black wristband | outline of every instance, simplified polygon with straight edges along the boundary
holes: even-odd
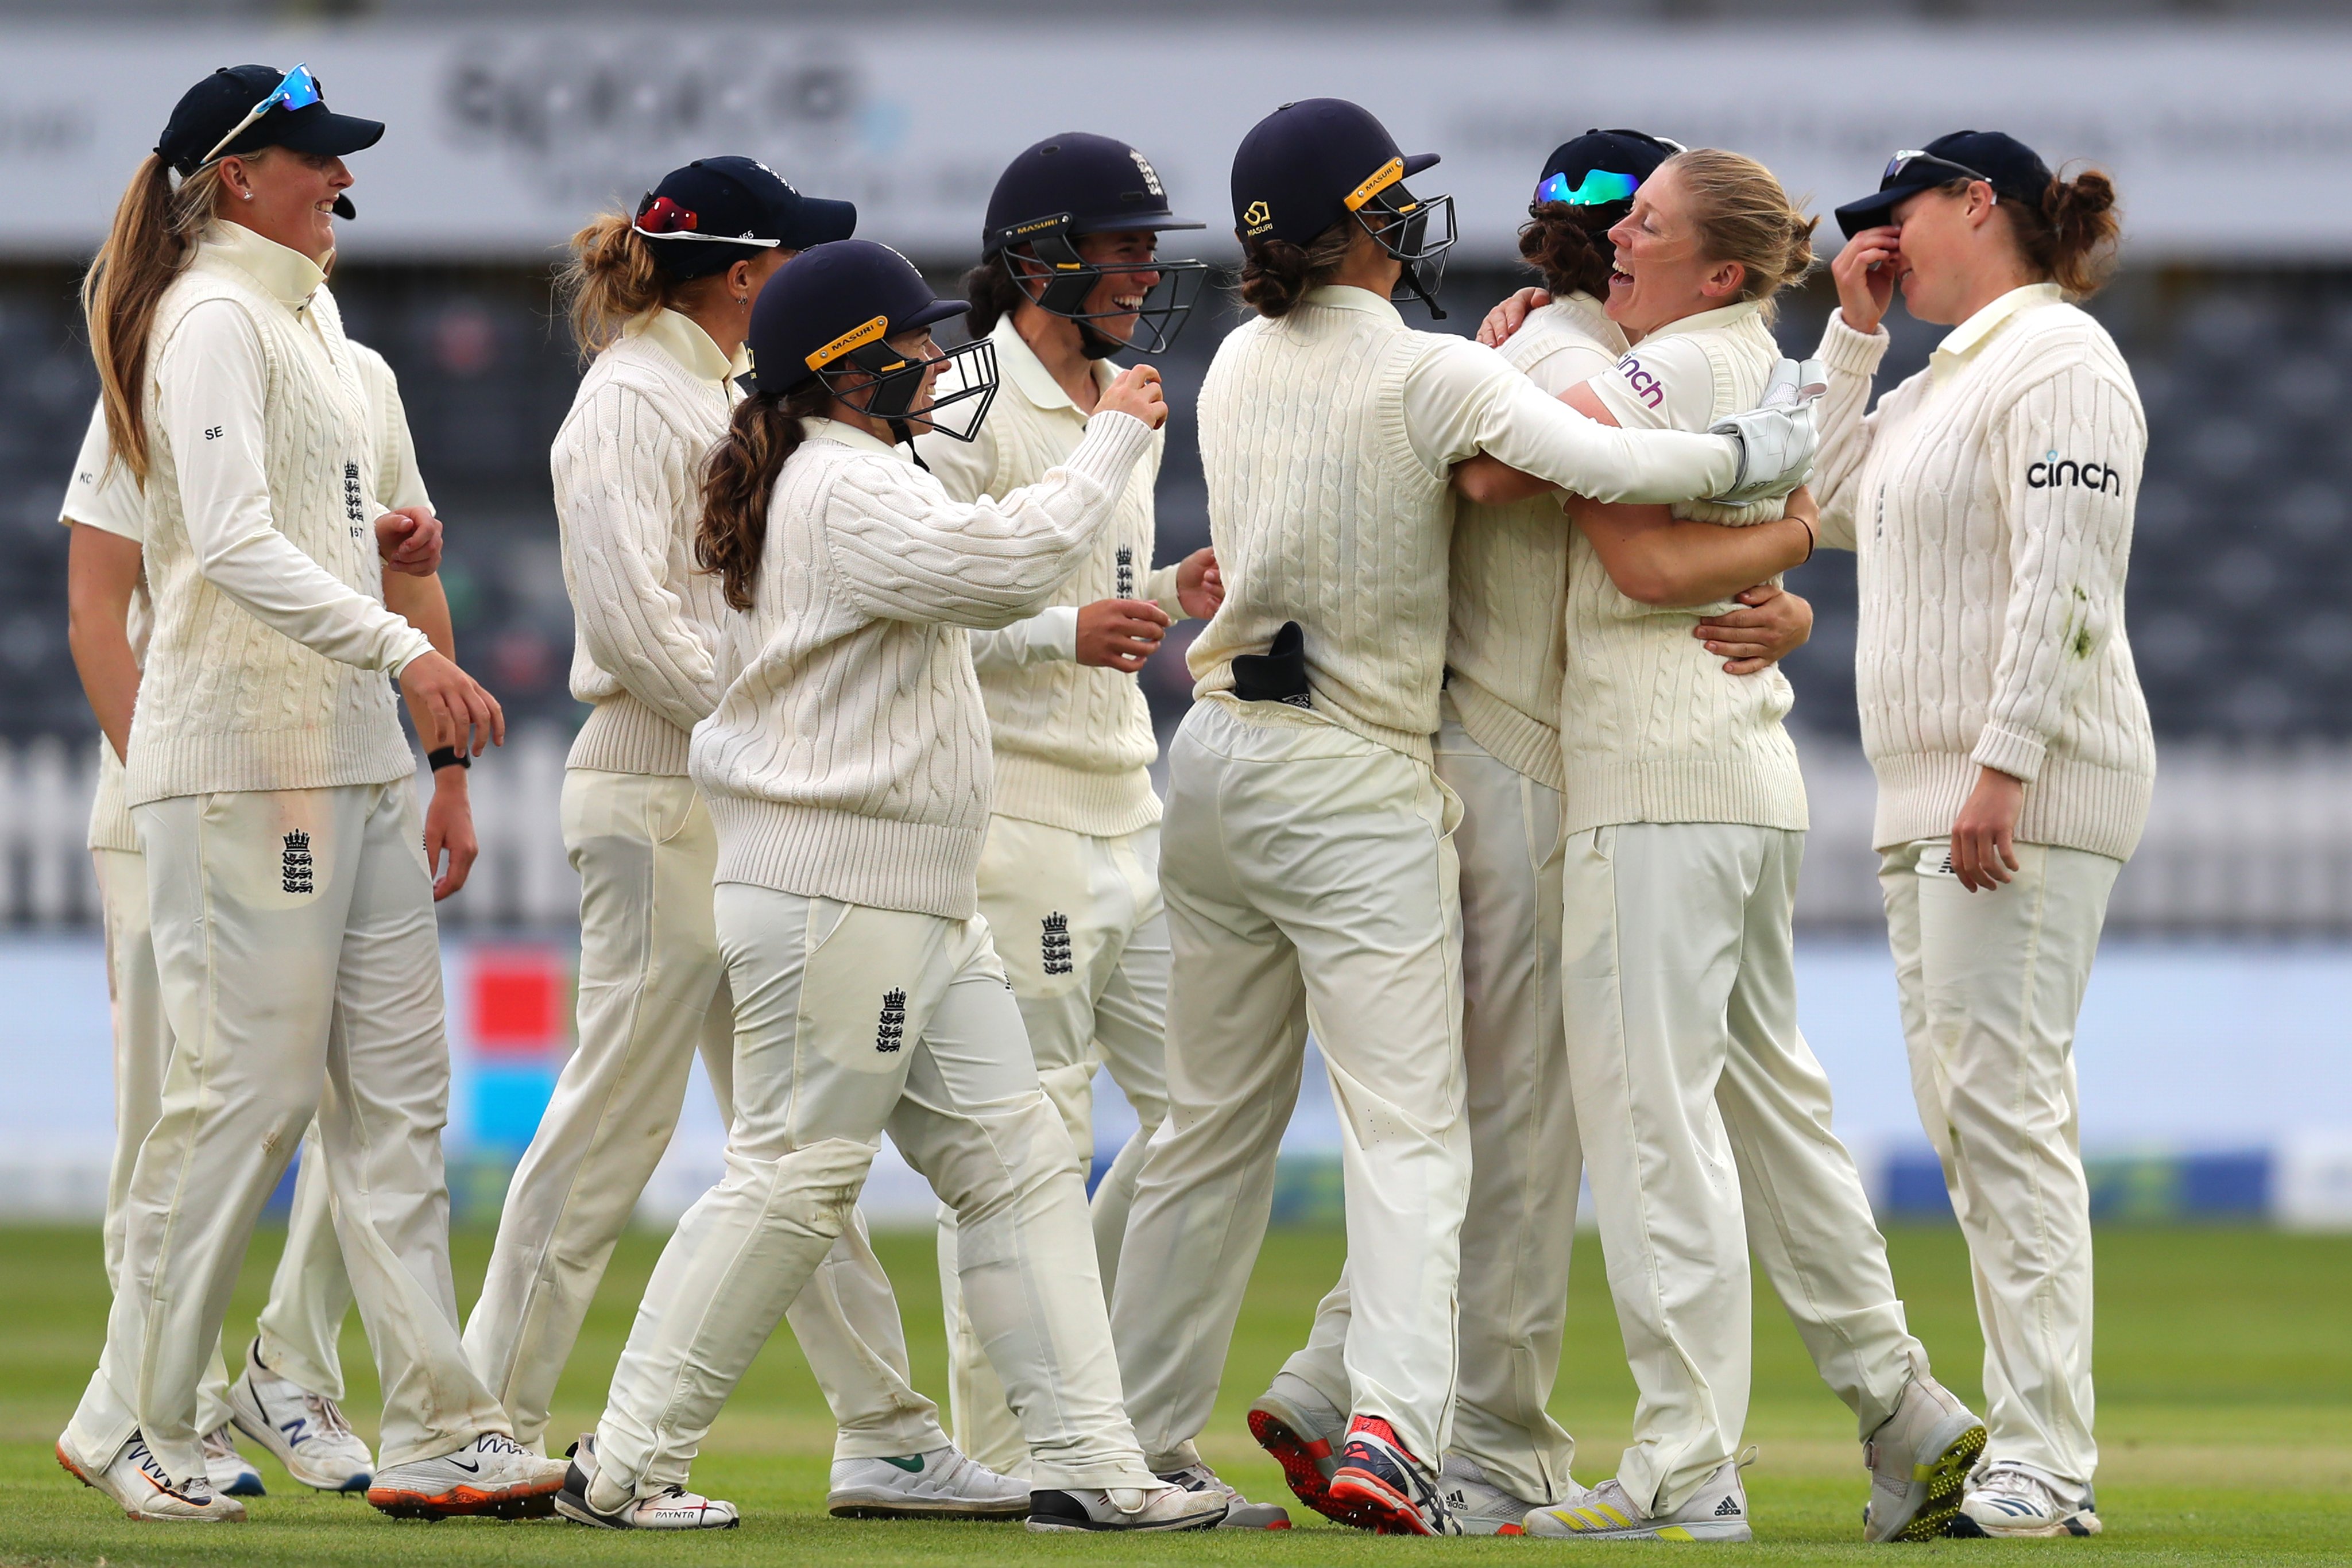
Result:
[[[467,754],[454,747],[443,747],[427,751],[426,759],[430,769],[437,773],[440,769],[450,767],[470,768],[471,759]]]

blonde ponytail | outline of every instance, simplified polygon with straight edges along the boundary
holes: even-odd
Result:
[[[583,363],[619,340],[628,326],[648,316],[667,304],[667,287],[652,248],[624,213],[607,212],[597,214],[571,238],[571,257],[560,269],[555,282]]]
[[[1814,264],[1811,238],[1819,220],[1807,216],[1790,201],[1779,181],[1760,163],[1737,153],[1713,149],[1696,149],[1676,154],[1659,168],[1677,172],[1686,193],[1703,255],[1714,261],[1740,263],[1745,273],[1739,299],[1769,301],[1782,287],[1803,277]]]
[[[163,294],[192,260],[198,235],[212,215],[219,186],[218,165],[207,165],[173,188],[169,167],[152,153],[140,165],[120,202],[108,235],[82,281],[81,300],[100,383],[110,446],[115,455],[142,485],[149,474],[151,450],[144,418],[144,384],[152,328]]]

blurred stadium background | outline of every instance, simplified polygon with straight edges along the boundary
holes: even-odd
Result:
[[[17,1089],[0,1108],[0,1214],[94,1217],[100,1202],[110,1114],[105,990],[82,827],[96,741],[67,650],[58,497],[95,390],[73,289],[126,178],[179,91],[217,64],[310,62],[338,108],[390,121],[383,143],[351,161],[359,182],[333,283],[350,329],[393,361],[449,542],[445,571],[464,660],[506,704],[514,737],[472,775],[484,862],[445,911],[458,1086],[450,1134],[464,1204],[491,1205],[569,1044],[569,933],[576,895],[553,811],[564,749],[583,711],[565,691],[571,639],[545,459],[578,372],[547,284],[562,237],[596,204],[632,200],[667,167],[709,152],[755,154],[810,192],[856,199],[864,234],[898,245],[946,286],[974,256],[982,204],[1003,158],[1039,136],[1076,126],[1127,136],[1151,154],[1182,211],[1210,221],[1198,254],[1225,261],[1224,163],[1242,130],[1276,102],[1328,91],[1369,103],[1410,147],[1439,150],[1464,228],[1444,292],[1454,331],[1520,282],[1511,235],[1548,149],[1587,126],[1629,124],[1760,156],[1822,211],[1872,186],[1889,151],[1964,125],[2009,129],[2052,157],[2096,160],[2120,182],[2129,239],[2117,282],[2095,302],[2137,373],[2152,435],[2131,576],[2130,629],[2163,751],[2155,822],[2121,883],[2079,1045],[2085,1124],[2106,1218],[2218,1218],[2352,1228],[2352,1075],[2343,1069],[2352,956],[2352,98],[2342,80],[2352,29],[2327,0],[1789,0],[1764,12],[1727,0],[1457,0],[1436,20],[1419,0],[1292,0],[1278,10],[1215,2],[1107,12],[1042,0],[960,4],[611,5],[541,0],[212,3],[202,24],[167,0],[4,0],[0,11],[0,1057]],[[1937,1213],[1943,1198],[1910,1105],[1866,832],[1872,784],[1854,739],[1852,559],[1826,554],[1790,580],[1818,609],[1815,641],[1789,663],[1816,820],[1802,899],[1806,1023],[1891,1214]],[[1165,364],[1176,408],[1160,497],[1163,559],[1207,540],[1190,396],[1233,314],[1211,297]],[[714,1169],[718,1127],[700,1096],[647,1209],[676,1212]],[[1286,1214],[1328,1214],[1328,1103],[1303,1102]],[[1180,632],[1142,675],[1164,730],[1189,701]],[[878,1173],[868,1204],[883,1216],[921,1216],[929,1203],[901,1166]],[[1822,277],[1782,311],[1785,343],[1810,346],[1832,298]],[[1938,334],[1895,311],[1892,375],[1917,368]]]

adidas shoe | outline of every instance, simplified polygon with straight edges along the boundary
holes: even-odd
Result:
[[[1192,1491],[1179,1486],[1165,1485],[1150,1489],[1047,1489],[1033,1491],[1027,1527],[1032,1531],[1165,1531],[1203,1530],[1219,1524],[1228,1507],[1222,1491]]]
[[[355,1492],[367,1490],[374,1466],[369,1448],[349,1425],[334,1400],[313,1393],[271,1371],[259,1361],[257,1338],[249,1346],[243,1373],[227,1393],[235,1427],[267,1449],[298,1482],[320,1491]]]
[[[1924,1372],[1908,1384],[1897,1408],[1864,1445],[1864,1461],[1872,1475],[1872,1493],[1864,1512],[1865,1539],[1872,1542],[1925,1541],[1944,1535],[1959,1510],[1966,1477],[1987,1442],[1983,1421]]]
[[[1477,1462],[1460,1455],[1448,1455],[1439,1472],[1439,1489],[1445,1505],[1465,1535],[1517,1535],[1525,1533],[1523,1522],[1526,1515],[1539,1505],[1519,1498],[1494,1484]],[[1586,1489],[1575,1488],[1573,1497],[1559,1500],[1563,1502],[1580,1500]]]
[[[554,1496],[564,1485],[566,1461],[538,1457],[500,1433],[485,1433],[455,1453],[392,1467],[375,1474],[365,1494],[370,1504],[394,1517],[436,1519],[451,1516],[488,1515],[503,1518],[543,1518],[552,1511]]]
[[[994,1520],[1021,1518],[1031,1511],[1029,1482],[996,1473],[950,1445],[912,1457],[836,1459],[832,1465],[827,1506],[834,1517],[858,1519],[922,1518],[953,1520]]]
[[[1160,1474],[1161,1480],[1192,1492],[1213,1492],[1223,1496],[1228,1507],[1219,1529],[1287,1530],[1292,1526],[1286,1511],[1278,1504],[1252,1502],[1215,1474],[1205,1463],[1197,1463],[1180,1470]]]
[[[236,1498],[259,1497],[267,1494],[261,1477],[250,1463],[247,1461],[236,1447],[229,1426],[226,1425],[202,1436],[200,1446],[208,1482],[214,1493]]]
[[[562,1517],[592,1527],[614,1530],[677,1531],[737,1528],[740,1515],[733,1503],[708,1499],[673,1484],[646,1498],[600,1497],[593,1434],[583,1437],[570,1450],[562,1490],[555,1496],[554,1511]]]
[[[1371,1521],[1356,1510],[1333,1504],[1328,1496],[1329,1480],[1339,1466],[1338,1455],[1347,1428],[1347,1415],[1304,1378],[1281,1371],[1248,1411],[1247,1425],[1254,1438],[1281,1467],[1293,1495],[1318,1514],[1353,1527],[1371,1529]]]
[[[1982,1469],[1969,1479],[1965,1497],[1948,1531],[1953,1536],[2001,1538],[2072,1536],[2085,1537],[2099,1534],[2103,1527],[2087,1497],[2078,1507],[2061,1496],[2056,1488],[2038,1475],[2015,1464],[1997,1463]]]
[[[1357,1416],[1350,1424],[1346,1443],[1329,1486],[1329,1500],[1337,1507],[1360,1511],[1374,1531],[1384,1534],[1451,1535],[1462,1533],[1439,1491],[1435,1472],[1403,1448],[1386,1418]]]
[[[244,1522],[247,1515],[243,1504],[235,1498],[215,1493],[206,1476],[173,1479],[148,1448],[136,1430],[103,1468],[79,1463],[60,1437],[55,1452],[61,1466],[84,1485],[100,1490],[121,1507],[127,1518],[135,1521],[203,1522]]]
[[[1743,1461],[1735,1459],[1719,1468],[1691,1498],[1671,1512],[1654,1517],[1643,1512],[1613,1478],[1585,1493],[1580,1502],[1542,1507],[1528,1514],[1525,1523],[1528,1534],[1546,1537],[1598,1541],[1651,1540],[1654,1541],[1744,1542],[1753,1540],[1739,1471]]]

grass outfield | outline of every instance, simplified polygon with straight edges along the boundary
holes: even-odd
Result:
[[[1741,1556],[1777,1563],[1853,1562],[1886,1553],[2015,1560],[2042,1552],[2152,1563],[2341,1563],[2352,1558],[2352,1239],[2232,1230],[2117,1229],[2099,1239],[2103,1536],[2094,1541],[1864,1548],[1857,1540],[1864,1484],[1847,1411],[1822,1386],[1776,1303],[1760,1301],[1750,1439],[1762,1448],[1748,1484],[1759,1541]],[[1225,1532],[1128,1539],[1035,1537],[1013,1526],[835,1522],[822,1511],[832,1430],[821,1398],[788,1333],[770,1344],[714,1430],[696,1470],[697,1486],[743,1506],[741,1530],[689,1540],[615,1536],[554,1523],[394,1523],[354,1499],[310,1495],[263,1459],[269,1491],[245,1527],[206,1530],[131,1524],[58,1469],[50,1448],[97,1357],[106,1304],[96,1229],[0,1230],[0,1563],[385,1564],[415,1561],[551,1565],[616,1563],[937,1564],[1007,1562],[1256,1563],[1439,1562],[1534,1552],[1633,1560],[1661,1548],[1573,1546],[1528,1539],[1414,1542],[1365,1537],[1307,1516],[1288,1534]],[[1259,1265],[1205,1448],[1223,1472],[1254,1497],[1283,1497],[1278,1472],[1246,1438],[1242,1411],[1298,1341],[1343,1254],[1337,1234],[1276,1231]],[[1607,1476],[1624,1440],[1633,1396],[1603,1289],[1597,1247],[1580,1243],[1558,1412],[1585,1439],[1577,1471],[1588,1482]],[[1944,1380],[1974,1401],[1979,1347],[1958,1231],[1918,1228],[1891,1236],[1896,1274]],[[556,1431],[590,1426],[658,1242],[634,1235],[620,1249],[559,1396]],[[900,1292],[919,1387],[943,1390],[944,1357],[929,1237],[900,1234],[876,1238]],[[372,1436],[374,1382],[355,1318],[343,1340],[355,1422]],[[232,1333],[248,1333],[277,1247],[265,1236],[249,1260],[231,1317]],[[456,1246],[462,1297],[470,1301],[488,1252],[487,1236],[467,1233]]]

